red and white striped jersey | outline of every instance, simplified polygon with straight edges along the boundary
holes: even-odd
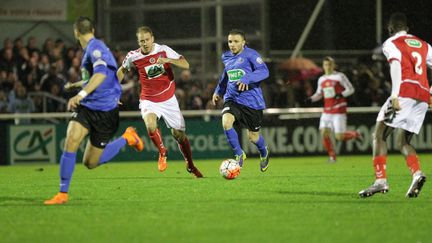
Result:
[[[417,37],[406,33],[405,31],[400,31],[385,41],[383,45],[383,52],[389,62],[396,60],[401,63],[402,75],[402,81],[400,86],[399,97],[411,98],[429,103],[429,85],[427,77],[427,66],[432,66],[432,51],[431,47],[428,43]]]
[[[311,96],[311,100],[315,102],[324,97],[324,113],[333,114],[345,114],[347,110],[347,104],[346,97],[347,97],[354,93],[354,89],[352,85],[344,73],[338,72],[334,71],[334,72],[328,75],[322,75],[318,80],[317,90],[316,90],[315,94]]]
[[[140,100],[149,100],[153,102],[161,102],[167,100],[173,96],[175,92],[175,88],[174,75],[170,63],[162,64],[158,64],[157,61],[159,57],[175,59],[179,59],[183,57],[166,45],[160,45],[155,42],[153,51],[146,55],[141,52],[141,49],[134,50],[129,52],[122,63],[122,67],[129,70],[132,64],[134,64],[138,71],[141,84],[141,91]]]

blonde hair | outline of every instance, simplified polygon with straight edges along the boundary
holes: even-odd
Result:
[[[140,26],[142,27],[138,27],[136,32],[137,34],[141,32],[146,33],[150,33],[153,37],[153,32],[150,27],[146,26]]]

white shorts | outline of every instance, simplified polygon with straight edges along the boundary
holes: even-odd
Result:
[[[399,97],[399,102],[401,109],[400,111],[394,112],[390,102],[390,98],[385,102],[380,111],[377,118],[377,122],[382,121],[388,126],[395,128],[400,128],[407,131],[418,134],[420,130],[424,120],[426,113],[428,109],[428,103],[409,98],[405,98]]]
[[[174,96],[169,99],[165,101],[161,102],[154,102],[147,100],[140,100],[139,108],[140,108],[143,120],[147,114],[152,113],[156,114],[159,119],[162,117],[164,120],[168,128],[172,128],[178,130],[185,131],[185,121],[183,116],[180,110],[178,102],[175,96]]]
[[[346,114],[334,114],[322,113],[320,120],[320,123],[319,128],[321,129],[325,128],[329,128],[333,130],[336,133],[344,133],[346,130],[347,117]]]

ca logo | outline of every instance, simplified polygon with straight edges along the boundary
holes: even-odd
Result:
[[[21,162],[56,162],[56,129],[55,125],[26,125],[24,126],[11,126],[9,131],[10,137],[9,147],[10,149],[10,163]]]
[[[17,154],[23,156],[31,154],[39,150],[41,151],[43,155],[48,155],[47,144],[52,141],[53,137],[49,135],[51,135],[53,131],[49,129],[42,135],[40,131],[37,130],[32,133],[29,131],[25,131],[19,135],[17,137],[14,143],[14,149]]]

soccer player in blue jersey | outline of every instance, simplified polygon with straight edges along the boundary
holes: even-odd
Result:
[[[238,124],[247,129],[249,140],[256,145],[260,153],[260,168],[263,173],[268,169],[269,157],[269,152],[263,137],[259,133],[262,123],[263,115],[263,111],[266,107],[261,88],[260,83],[270,75],[267,67],[258,53],[254,50],[246,46],[245,33],[240,30],[234,29],[229,32],[228,39],[228,44],[230,51],[225,52],[222,56],[222,61],[225,67],[215,91],[212,99],[214,106],[223,96],[224,100],[224,107],[222,111],[222,125],[228,142],[234,151],[236,159],[242,167],[246,156],[240,145],[238,135],[232,125]]]
[[[107,162],[117,154],[126,143],[139,151],[143,150],[144,146],[143,142],[136,132],[134,128],[128,127],[123,135],[110,143],[109,141],[118,129],[119,121],[119,115],[118,104],[121,93],[121,87],[116,75],[117,67],[116,62],[112,54],[106,45],[101,41],[94,37],[94,28],[91,20],[86,17],[79,17],[74,24],[74,35],[84,50],[81,66],[83,80],[81,83],[83,88],[79,93],[68,101],[68,109],[73,111],[72,118],[68,125],[66,138],[63,152],[60,159],[60,192],[56,194],[53,198],[44,202],[45,205],[62,204],[68,202],[68,192],[71,179],[74,169],[76,161],[76,153],[83,139],[88,135],[90,138],[85,150],[83,158],[83,162],[87,168],[92,169]]]

